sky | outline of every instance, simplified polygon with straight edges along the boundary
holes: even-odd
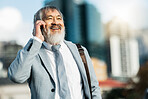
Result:
[[[32,36],[33,22],[33,17],[35,12],[43,6],[43,1],[45,0],[0,0],[0,32],[1,36],[0,37],[0,41],[5,41],[16,40],[18,44],[20,44],[24,46]],[[148,0],[88,0],[86,1],[96,6],[101,15],[101,18],[103,23],[107,23],[109,21],[114,17],[118,17],[123,20],[129,23],[131,27],[137,29],[148,28],[148,20],[147,22],[148,16]],[[76,0],[78,1],[80,0]]]
[[[113,17],[117,17],[124,21],[129,23],[129,24],[132,28],[137,29],[148,28],[148,21],[147,23],[148,17],[148,0],[87,0],[91,3],[96,6],[100,13],[101,13],[101,17],[104,24],[105,23],[112,19]]]
[[[0,37],[0,41],[9,41],[13,40],[17,41],[17,43],[24,46],[27,42],[32,36],[33,22],[33,17],[35,12],[43,6],[43,0],[0,0],[0,32],[1,36]]]

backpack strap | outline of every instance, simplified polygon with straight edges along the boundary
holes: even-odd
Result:
[[[76,44],[77,47],[82,60],[84,65],[87,77],[90,91],[91,99],[92,99],[92,94],[91,85],[91,81],[88,67],[86,59],[84,52],[84,49],[82,48],[80,44]]]

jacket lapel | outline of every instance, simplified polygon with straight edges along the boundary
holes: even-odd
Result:
[[[82,78],[85,84],[85,82],[87,82],[86,74],[84,66],[82,60],[80,56],[77,48],[76,45],[70,42],[66,41],[63,42],[67,45],[71,52],[77,64],[79,70]],[[55,81],[54,78],[53,72],[50,64],[50,60],[47,54],[47,52],[46,52],[44,47],[42,45],[42,47],[39,52],[39,58],[40,56],[42,63],[43,61],[43,64],[49,75],[49,77],[50,75],[53,80],[54,81]]]
[[[84,80],[85,83],[87,81],[85,69],[81,58],[79,54],[78,50],[75,44],[72,43],[67,41],[64,41],[66,45],[67,45],[71,52],[76,62],[81,75],[83,80]]]
[[[39,51],[39,56],[40,57],[42,62],[44,63],[42,64],[48,73],[50,77],[51,76],[52,79],[53,79],[53,81],[56,81],[54,79],[53,71],[52,71],[51,65],[50,65],[50,59],[49,56],[47,55],[47,52],[45,51],[45,48],[42,47],[42,48],[40,49],[40,51]],[[54,82],[55,83],[55,82]]]

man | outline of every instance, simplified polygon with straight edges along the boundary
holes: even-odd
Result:
[[[13,62],[11,64],[8,70],[8,77],[13,81],[18,83],[22,83],[26,81],[26,79],[28,83],[31,91],[31,99],[92,99],[90,98],[91,96],[89,90],[89,86],[87,80],[87,78],[84,66],[78,51],[76,45],[71,42],[64,40],[65,32],[63,17],[62,13],[56,7],[52,6],[47,6],[42,8],[38,11],[37,12],[34,17],[34,23],[33,38],[29,40],[29,41],[23,49],[19,51],[17,56]],[[92,95],[93,99],[101,99],[100,90],[97,79],[96,78],[92,63],[88,54],[87,50],[84,47],[84,50],[90,72],[91,82]],[[54,51],[53,49],[55,45],[60,45],[60,46],[59,50]],[[59,56],[62,56],[59,61]]]

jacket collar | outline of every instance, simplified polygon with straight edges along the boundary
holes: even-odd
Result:
[[[84,68],[82,60],[80,56],[77,48],[76,45],[71,42],[65,40],[64,42],[70,50],[75,60],[79,70],[82,77],[82,79],[86,81],[87,80],[86,77],[85,68]],[[54,77],[51,66],[50,65],[50,60],[45,50],[46,50],[48,49],[44,46],[46,45],[42,45],[42,47],[39,52],[39,56],[40,56],[42,61],[43,61],[44,68],[47,70],[48,74],[52,77],[53,81],[55,81],[54,78]]]
[[[48,55],[47,54],[46,50],[48,50],[44,47],[46,46],[42,46],[42,47],[39,52],[39,56],[41,60],[42,64],[49,75],[53,80],[54,81],[55,81],[54,77],[50,63],[50,59]],[[55,82],[54,83],[55,85]]]
[[[87,82],[87,77],[86,79],[87,76],[86,75],[85,68],[80,55],[76,45],[73,43],[68,41],[64,41],[66,45],[67,45],[71,52],[76,62],[80,73],[82,78],[84,81],[85,82]]]

